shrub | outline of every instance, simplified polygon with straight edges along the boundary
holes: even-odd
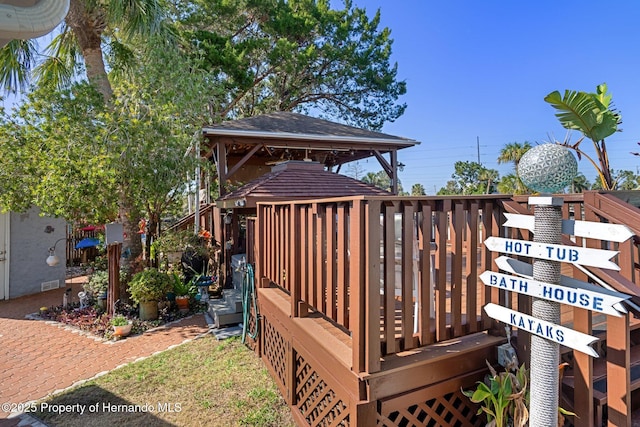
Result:
[[[93,297],[97,297],[108,290],[108,272],[104,270],[96,270],[91,276],[88,283],[83,286],[85,291],[92,295]]]
[[[134,275],[129,283],[129,292],[133,301],[137,303],[148,301],[158,301],[168,292],[172,290],[172,283],[169,275],[154,268],[149,268]]]

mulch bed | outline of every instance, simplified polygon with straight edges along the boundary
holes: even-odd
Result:
[[[65,308],[62,306],[48,307],[40,312],[38,317],[44,320],[53,321],[73,327],[99,338],[106,340],[122,339],[113,335],[113,328],[110,324],[111,317],[95,306],[81,308],[78,302]],[[141,321],[138,317],[138,308],[126,304],[116,303],[116,314],[122,314],[132,321],[132,328],[130,336],[141,334],[148,330],[206,310],[206,306],[196,302],[191,302],[188,312],[180,312],[173,302],[162,301],[158,311],[160,317],[156,320]]]

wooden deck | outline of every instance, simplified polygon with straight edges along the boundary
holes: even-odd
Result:
[[[496,347],[506,341],[504,326],[488,317],[481,307],[491,302],[525,313],[530,312],[530,297],[483,285],[477,276],[486,270],[499,271],[493,262],[499,254],[490,252],[481,244],[489,235],[530,240],[531,232],[503,228],[503,212],[528,213],[526,199],[493,196],[472,197],[408,198],[362,197],[260,204],[253,228],[256,277],[260,279],[259,295],[261,332],[257,347],[274,377],[300,425],[356,425],[360,426],[431,425],[483,425],[483,421],[475,416],[477,408],[459,390],[470,388],[487,373],[485,361],[496,364]],[[601,358],[595,362],[587,356],[562,347],[563,358],[571,364],[566,383],[574,392],[575,409],[584,425],[594,425],[605,416],[601,409],[606,403],[608,421],[616,425],[631,425],[631,393],[639,383],[631,373],[640,354],[635,348],[635,331],[640,328],[640,321],[632,316],[614,318],[563,305],[561,324],[599,337]],[[564,217],[615,222],[632,221],[635,234],[640,235],[640,209],[636,212],[604,194],[594,193],[565,197]],[[636,286],[640,258],[637,245],[629,242],[613,245],[620,253],[616,260],[623,270],[619,273],[590,268],[590,272],[618,290],[632,295],[635,304],[640,304],[640,288]],[[513,330],[519,360],[527,363],[529,347],[527,334]],[[599,247],[606,243],[566,238],[563,243]],[[584,280],[585,276],[564,265],[562,274]],[[608,399],[602,399],[603,386]],[[613,216],[602,216],[611,209]]]

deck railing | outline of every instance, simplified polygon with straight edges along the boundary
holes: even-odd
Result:
[[[280,287],[290,295],[292,317],[304,317],[313,312],[320,313],[351,337],[352,371],[371,373],[381,370],[381,359],[392,354],[494,328],[497,324],[481,310],[486,303],[494,302],[527,314],[530,308],[530,297],[483,286],[478,277],[485,270],[498,270],[493,261],[499,254],[488,251],[482,243],[489,235],[531,239],[531,232],[502,227],[505,212],[533,214],[526,197],[491,196],[456,197],[357,197],[259,204],[255,230],[256,276]],[[583,270],[566,266],[562,272],[581,280],[600,282],[633,296],[632,302],[640,308],[640,253],[638,245],[640,233],[640,210],[621,199],[619,194],[589,192],[578,195],[564,195],[563,218],[627,224],[637,236],[622,244],[563,235],[563,244],[613,249],[621,252],[614,260],[621,268],[620,272],[590,268]],[[632,338],[628,315],[621,318],[607,316],[600,328],[606,328],[606,366],[609,421],[625,426],[630,419],[631,392],[640,382],[630,378]],[[583,421],[592,419],[594,411],[593,358],[574,351],[573,366],[575,378],[575,411]],[[593,334],[594,317],[588,310],[567,309],[573,330]],[[528,360],[526,336],[519,330],[518,343],[524,360]],[[631,197],[640,197],[637,191]]]
[[[294,317],[304,317],[310,310],[321,313],[352,336],[353,371],[371,373],[380,370],[380,358],[387,355],[489,329],[494,323],[481,309],[487,302],[506,302],[505,293],[490,287],[479,286],[478,274],[491,268],[492,260],[498,255],[487,251],[481,243],[489,236],[504,235],[502,201],[511,200],[506,196],[470,196],[466,197],[367,197],[344,198],[287,203],[260,204],[258,208],[257,240],[258,244],[257,277],[266,277],[291,295],[291,312]]]

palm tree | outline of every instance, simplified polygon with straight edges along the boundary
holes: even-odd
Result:
[[[526,141],[522,144],[515,142],[506,144],[503,149],[501,149],[499,156],[497,160],[499,164],[513,162],[516,175],[515,176],[516,179],[514,191],[515,194],[521,194],[525,193],[525,187],[518,175],[518,166],[521,159],[524,155],[531,147],[529,142]]]
[[[105,63],[105,47],[115,56],[111,68],[122,63],[122,59],[129,55],[129,50],[125,43],[132,41],[137,36],[146,37],[159,33],[163,30],[164,12],[159,0],[142,0],[133,2],[118,0],[103,1],[81,0],[70,0],[69,11],[58,33],[43,52],[46,59],[38,64],[36,60],[40,53],[36,40],[13,40],[0,50],[0,83],[6,90],[14,92],[26,88],[33,77],[38,84],[52,83],[58,88],[68,86],[76,75],[80,58],[84,63],[86,77],[104,97],[105,102],[110,102],[113,92],[107,74]]]
[[[588,190],[591,186],[590,182],[588,180],[584,174],[579,171],[572,181],[570,188],[572,193],[580,193],[584,191],[584,190]]]
[[[496,181],[499,177],[498,171],[494,169],[483,169],[478,176],[479,181],[487,183],[486,186],[485,194],[490,194],[494,185]]]
[[[38,64],[36,59],[40,56],[36,40],[13,40],[0,50],[0,84],[8,91],[13,92],[26,89],[32,79],[37,85],[53,87],[60,89],[69,86],[74,80],[81,77],[78,73],[80,59],[84,64],[86,78],[103,96],[105,103],[110,104],[113,96],[113,90],[108,78],[105,56],[107,50],[112,60],[109,64],[111,70],[123,68],[131,52],[126,44],[164,32],[164,11],[159,0],[140,0],[136,1],[114,0],[70,0],[69,11],[58,33],[45,50],[44,54],[46,59]],[[127,235],[123,247],[131,252],[131,259],[141,252],[140,239],[132,239],[136,234],[138,219],[132,217],[132,205],[122,190],[119,205],[119,214]]]
[[[500,181],[498,182],[497,187],[498,192],[502,194],[517,194],[517,188],[519,179],[516,175],[512,173],[513,174],[508,174],[502,177]]]
[[[412,185],[411,191],[411,195],[414,196],[422,196],[427,194],[423,185],[419,183],[416,183]]]

